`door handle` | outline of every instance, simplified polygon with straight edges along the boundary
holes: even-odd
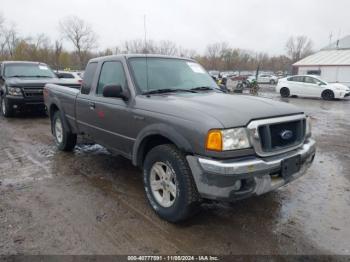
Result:
[[[93,102],[89,102],[89,106],[91,110],[94,110],[95,108],[95,103]]]
[[[143,116],[135,115],[132,117],[136,120],[144,120],[145,118]]]

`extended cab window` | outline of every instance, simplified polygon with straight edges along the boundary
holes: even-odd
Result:
[[[119,85],[124,89],[126,85],[126,79],[124,71],[121,62],[115,61],[104,62],[101,71],[97,89],[97,93],[98,95],[102,95],[104,86],[109,85]]]
[[[97,67],[97,62],[93,62],[88,64],[85,71],[84,76],[81,92],[83,94],[89,94],[90,92],[93,81]]]

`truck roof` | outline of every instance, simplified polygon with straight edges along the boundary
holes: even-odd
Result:
[[[123,54],[119,55],[115,55],[100,57],[91,59],[90,62],[95,62],[102,61],[113,58],[118,59],[123,58],[127,59],[132,58],[146,58],[144,57],[151,58],[165,58],[180,59],[185,60],[194,61],[193,59],[184,57],[174,56],[163,55],[155,54]]]

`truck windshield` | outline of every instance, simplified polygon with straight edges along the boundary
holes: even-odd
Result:
[[[27,63],[29,64],[7,64],[5,67],[4,72],[4,76],[8,78],[11,77],[38,77],[53,78],[56,76],[55,75],[52,71],[47,65],[43,64],[31,64]]]
[[[198,64],[192,61],[172,58],[160,58],[148,57],[150,58],[141,57],[139,58],[130,58],[129,61],[135,82],[142,93],[146,93],[153,92],[157,90],[168,90],[170,93],[172,89],[178,91],[185,90],[207,90],[213,89],[218,90],[218,86],[216,84],[206,71]]]

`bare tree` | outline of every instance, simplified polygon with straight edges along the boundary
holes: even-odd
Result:
[[[61,41],[60,40],[56,40],[54,46],[54,59],[55,67],[57,70],[60,69],[60,58],[62,53],[63,45]]]
[[[192,49],[187,49],[180,46],[178,49],[178,55],[182,57],[193,58],[194,58],[198,55],[196,51]]]
[[[123,42],[122,51],[120,52],[129,54],[131,53],[138,54],[142,54],[146,53],[146,47],[144,41],[140,39],[136,39],[132,40]]]
[[[83,68],[87,62],[88,54],[91,50],[97,47],[97,36],[90,25],[83,20],[76,16],[70,16],[63,19],[59,24],[62,35],[71,42],[74,46],[77,54],[79,58],[80,67]]]
[[[307,37],[302,35],[295,37],[291,36],[288,40],[286,44],[286,50],[289,57],[291,58],[292,62],[295,62],[313,53],[313,45],[312,40]]]
[[[170,41],[160,41],[158,45],[157,52],[158,53],[164,55],[168,55],[173,56],[178,54],[178,50],[177,46],[174,42]]]
[[[9,57],[13,59],[16,47],[20,41],[19,36],[18,38],[18,33],[14,24],[9,27],[9,28],[4,30],[5,43]]]
[[[221,65],[220,61],[223,56],[229,47],[229,46],[227,43],[223,42],[221,43],[215,43],[207,46],[206,50],[206,54],[208,61],[209,59],[210,67],[213,69],[219,69],[219,68]]]
[[[1,13],[0,14],[0,55],[3,59],[6,55],[6,50],[5,52],[6,47],[5,34],[5,29],[4,22],[5,24],[5,19]]]

